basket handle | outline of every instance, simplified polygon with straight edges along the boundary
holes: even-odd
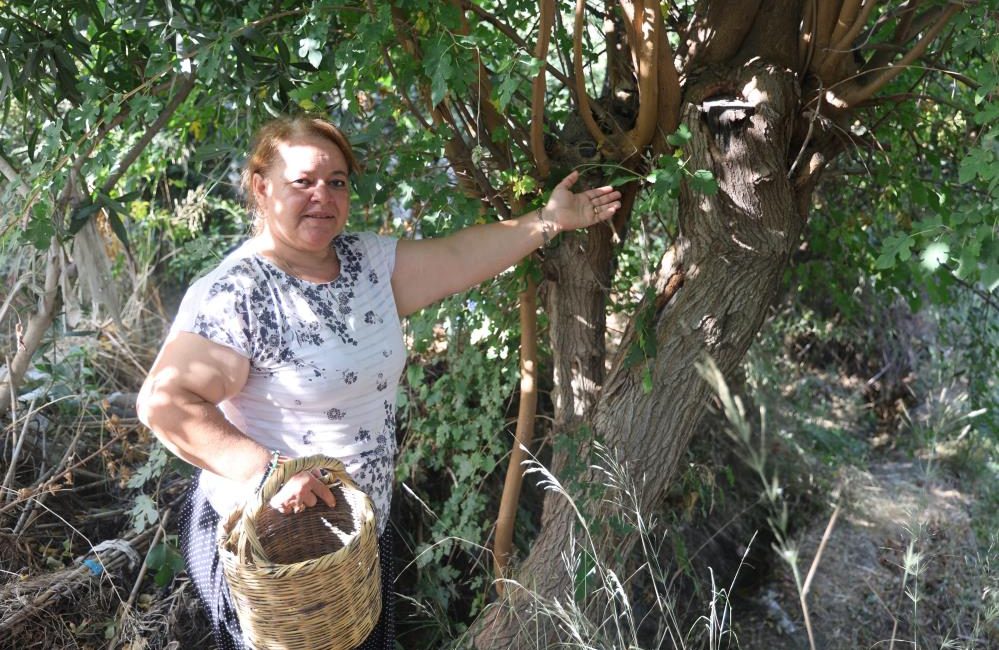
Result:
[[[319,454],[310,456],[288,460],[280,464],[265,482],[260,491],[248,500],[242,509],[242,513],[232,532],[237,535],[237,552],[241,563],[250,560],[257,562],[269,562],[256,533],[256,528],[253,522],[260,511],[288,480],[298,473],[315,469],[326,469],[328,473],[325,478],[326,483],[331,486],[340,481],[351,486],[356,487],[341,461],[333,457]]]

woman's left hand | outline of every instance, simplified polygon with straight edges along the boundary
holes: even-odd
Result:
[[[584,228],[612,217],[621,206],[620,200],[621,196],[620,192],[609,186],[592,189],[577,193],[570,189],[579,179],[579,172],[574,170],[555,187],[544,209],[543,219],[556,227],[557,232]]]

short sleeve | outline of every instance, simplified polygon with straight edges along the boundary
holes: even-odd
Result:
[[[250,293],[252,289],[248,278],[237,275],[224,275],[220,277],[212,273],[198,280],[186,293],[171,328],[171,333],[182,331],[195,333],[213,342],[227,347],[248,358],[252,357],[252,345],[255,315],[250,307]]]
[[[394,270],[396,258],[397,239],[393,237],[371,233],[365,233],[366,244],[371,256],[371,266],[386,277],[390,278]]]

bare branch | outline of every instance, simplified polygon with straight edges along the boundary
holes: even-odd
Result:
[[[404,87],[398,83],[398,76],[393,61],[387,48],[382,48],[383,59],[390,74],[396,86],[399,90],[398,95],[411,113],[425,130],[432,131],[431,125],[405,91]]]
[[[546,89],[545,68],[544,63],[547,59],[551,31],[554,24],[555,8],[554,0],[540,0],[540,23],[538,29],[538,37],[534,53],[535,58],[542,62],[532,84],[532,91],[530,136],[531,148],[540,178],[546,179],[550,172],[550,162],[544,144],[545,101]]]
[[[445,152],[456,172],[474,180],[480,189],[476,194],[489,202],[503,219],[510,217],[510,209],[502,200],[491,184],[484,172],[473,162],[472,154],[450,112],[442,109],[447,102],[446,98],[442,106],[434,107],[434,121],[435,125],[447,124],[454,135],[445,144]],[[468,194],[470,188],[465,185],[464,189]]]
[[[909,52],[897,62],[888,66],[875,76],[873,80],[864,86],[848,91],[836,100],[848,106],[853,106],[860,102],[869,99],[920,57],[924,54],[929,45],[940,33],[953,17],[963,8],[959,4],[950,4],[935,24],[931,27]]]
[[[877,0],[867,0],[860,12],[848,31],[842,34],[839,39],[834,39],[831,47],[834,53],[843,53],[847,51],[851,48],[853,43],[867,22],[873,9],[877,4]]]
[[[840,0],[820,0],[815,11],[815,48],[811,63],[811,68],[816,70],[822,67],[823,62],[828,55],[827,49],[839,14]]]
[[[12,403],[12,395],[16,393],[23,379],[32,358],[42,342],[44,335],[52,324],[60,302],[59,281],[62,272],[59,245],[57,238],[53,236],[46,257],[46,269],[43,293],[39,297],[38,310],[29,317],[26,327],[18,322],[17,329],[17,350],[13,358],[9,362],[6,375],[0,382],[0,413],[6,412]]]
[[[482,61],[478,47],[473,52],[477,70],[477,82],[474,88],[474,101],[477,118],[480,114],[485,125],[484,130],[481,126],[480,120],[476,119],[476,129],[480,134],[480,141],[485,143],[496,159],[508,168],[512,165],[512,156],[509,145],[505,143],[499,143],[493,138],[493,134],[505,124],[508,119],[513,123],[513,118],[506,118],[498,112],[496,108],[490,100],[492,94],[491,73]],[[466,36],[472,32],[463,10],[461,0],[451,0],[451,4],[458,10],[461,23],[459,33]],[[523,130],[522,125],[515,124],[516,128]],[[481,131],[485,131],[485,137],[481,137]]]
[[[991,292],[981,289],[956,275],[956,270],[951,265],[946,264],[942,265],[951,272],[951,277],[961,286],[975,294],[987,304],[994,309],[999,309],[999,301],[996,300],[995,291]]]
[[[514,527],[524,471],[522,464],[529,444],[534,435],[538,394],[537,385],[537,285],[528,275],[527,286],[519,296],[521,329],[520,362],[520,402],[514,443],[509,462],[497,518],[494,546],[494,568],[497,580],[496,584],[502,595],[503,577],[509,561]]]
[[[387,47],[382,47],[382,53],[383,59],[395,85],[399,90],[398,94],[410,112],[417,120],[424,129],[430,131],[431,127],[429,122],[407,94],[402,85],[398,83],[398,75],[389,51]],[[367,5],[369,12],[374,17],[376,10],[373,0],[367,0]]]
[[[101,188],[102,193],[109,194],[128,168],[138,157],[155,136],[166,124],[180,105],[184,102],[194,87],[194,74],[188,74],[180,77],[176,93],[141,137],[132,147],[121,160],[115,170]]]
[[[482,19],[490,24],[516,44],[525,52],[531,52],[532,48],[513,28],[500,20],[495,16],[473,2],[469,1],[464,1],[462,6],[466,9],[471,11]],[[572,79],[550,64],[545,65],[547,72],[564,84],[567,87],[573,87]]]
[[[920,0],[910,0],[895,11],[889,11],[880,17],[872,30],[872,34],[887,25],[894,25],[891,39],[879,44],[877,52],[865,63],[865,69],[872,70],[881,69],[892,61],[898,52],[904,50],[904,46],[914,35],[919,33],[928,23],[932,22],[942,13],[942,9],[936,8],[928,10],[921,17],[919,23],[923,27],[919,27],[914,30],[912,26]]]
[[[509,214],[509,210],[492,187],[487,176],[473,163],[472,153],[465,141],[461,130],[455,122],[450,110],[447,97],[438,105],[433,106],[429,88],[425,82],[418,86],[423,99],[430,108],[434,130],[446,125],[454,135],[445,141],[445,155],[456,173],[460,187],[467,195],[484,198],[490,202],[500,215],[506,218]],[[391,10],[393,22],[398,39],[405,51],[418,60],[422,57],[416,42],[411,35],[411,28],[402,9],[394,5]]]
[[[803,17],[801,31],[799,39],[799,58],[800,64],[799,69],[803,72],[809,71],[811,65],[812,57],[814,56],[816,27],[816,4],[817,0],[807,0]]]
[[[590,135],[599,147],[602,143],[605,137],[603,133],[593,118],[590,106],[590,100],[585,85],[585,80],[582,61],[582,46],[584,19],[585,0],[577,0],[575,11],[574,32],[573,36],[574,72],[576,94],[579,114]]]
[[[18,173],[5,157],[0,152],[0,172],[7,178],[9,182],[13,184],[15,190],[20,197],[25,198],[28,196],[29,188],[23,181]]]
[[[862,4],[862,0],[845,0],[840,10],[834,30],[830,38],[830,44],[838,43],[843,37],[847,33],[851,30],[856,21],[858,12]]]

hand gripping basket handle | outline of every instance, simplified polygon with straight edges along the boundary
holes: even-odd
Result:
[[[255,563],[269,562],[256,533],[256,527],[253,523],[259,512],[290,478],[301,472],[324,468],[328,473],[325,478],[327,485],[331,486],[340,481],[354,486],[354,482],[347,473],[342,462],[332,457],[318,454],[300,458],[290,459],[279,464],[265,482],[259,492],[246,502],[239,521],[234,531],[237,535],[237,552],[240,562],[251,561]]]

